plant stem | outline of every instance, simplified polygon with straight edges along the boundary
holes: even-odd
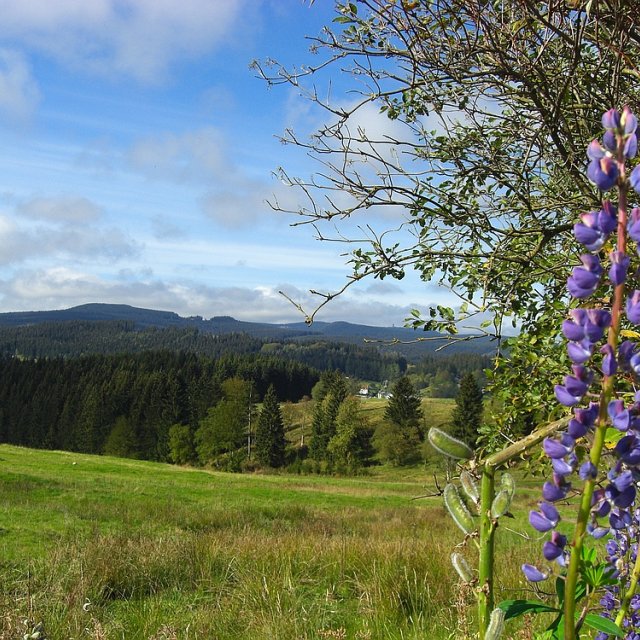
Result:
[[[491,508],[495,495],[495,472],[497,468],[520,456],[530,448],[537,445],[546,437],[566,426],[569,418],[562,418],[546,425],[500,451],[480,461],[479,465],[482,469],[480,500],[480,512],[479,559],[478,568],[479,574],[478,607],[478,624],[480,640],[484,640],[486,632],[494,605],[493,580],[495,537],[495,524],[491,517]]]
[[[478,570],[479,574],[478,607],[479,634],[480,640],[484,640],[485,634],[490,620],[490,616],[494,606],[493,589],[494,545],[495,524],[491,516],[491,507],[495,494],[495,467],[485,464],[482,469],[480,496],[480,530],[479,534],[480,544]]]
[[[615,623],[622,628],[622,624],[628,612],[632,597],[635,595],[640,577],[640,553],[637,553],[636,558],[629,585],[620,604],[620,609],[616,618]]]

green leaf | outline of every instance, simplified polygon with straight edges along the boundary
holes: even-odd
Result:
[[[594,629],[608,634],[615,637],[624,637],[624,633],[612,620],[596,614],[590,613],[585,617],[584,624]]]
[[[505,620],[506,620],[527,614],[533,614],[551,612],[557,612],[560,610],[550,606],[541,601],[533,600],[527,600],[520,599],[516,600],[504,600],[497,606],[505,612]]]

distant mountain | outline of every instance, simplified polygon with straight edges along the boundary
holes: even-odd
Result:
[[[342,322],[315,322],[309,326],[303,322],[279,324],[240,321],[228,316],[215,316],[208,320],[198,316],[183,317],[173,312],[147,309],[120,304],[90,303],[62,310],[0,313],[0,327],[20,327],[51,323],[78,321],[89,322],[122,321],[132,323],[135,329],[161,328],[189,328],[214,335],[241,333],[263,340],[327,340],[360,344],[370,340],[379,350],[396,352],[412,360],[433,353],[443,343],[436,339],[440,334],[433,332],[421,332],[401,327],[379,327]],[[454,343],[447,347],[446,353],[493,353],[493,344],[485,337]],[[421,338],[431,338],[427,341],[416,341]]]

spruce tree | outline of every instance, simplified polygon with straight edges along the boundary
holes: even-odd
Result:
[[[348,389],[344,377],[338,372],[328,372],[322,375],[321,382],[316,386],[320,387],[320,392],[315,394],[314,398],[316,402],[312,425],[312,438],[310,446],[310,457],[319,461],[327,458],[327,447],[330,440],[336,433],[336,421],[340,405],[348,395]]]
[[[264,397],[262,409],[259,416],[255,437],[255,451],[257,459],[262,465],[276,468],[285,465],[285,438],[284,425],[280,408],[274,387],[270,385]]]
[[[392,389],[392,394],[384,414],[385,421],[376,429],[374,436],[374,443],[379,452],[382,459],[395,465],[403,465],[418,461],[420,457],[420,443],[423,439],[423,432],[421,426],[422,416],[421,403],[409,378],[405,376],[399,380]]]
[[[483,397],[481,389],[472,373],[467,373],[462,377],[456,398],[451,420],[451,434],[455,437],[463,441],[471,447],[475,447],[482,421],[483,407]]]

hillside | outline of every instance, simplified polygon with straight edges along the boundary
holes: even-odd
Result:
[[[370,341],[375,348],[384,353],[394,353],[414,362],[429,354],[434,354],[442,342],[434,339],[441,335],[434,332],[416,332],[411,329],[400,327],[379,327],[341,322],[315,322],[311,327],[302,322],[279,325],[275,324],[240,321],[228,316],[216,316],[210,319],[205,319],[199,316],[183,317],[175,313],[120,305],[94,303],[61,310],[0,313],[0,338],[9,334],[1,329],[21,328],[72,322],[94,323],[123,322],[136,331],[154,328],[161,329],[185,329],[196,330],[200,333],[216,335],[242,334],[262,340],[284,340],[309,341],[328,340],[336,342],[364,345]],[[494,344],[485,337],[450,344],[445,351],[447,355],[458,353],[491,354],[494,349]],[[18,341],[23,334],[13,332]],[[427,337],[427,342],[416,342]]]

